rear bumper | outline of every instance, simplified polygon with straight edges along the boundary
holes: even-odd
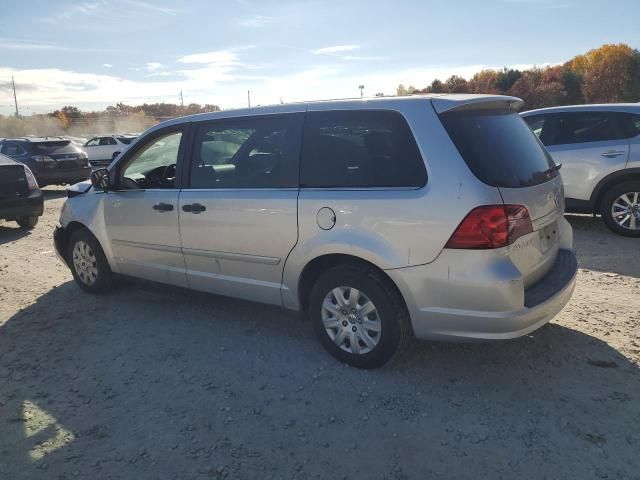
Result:
[[[43,208],[44,202],[42,193],[38,188],[27,195],[8,199],[0,199],[0,219],[12,219],[23,216],[41,216],[43,213]]]
[[[432,278],[422,281],[416,278],[417,272],[404,272],[400,269],[387,271],[399,287],[405,298],[410,312],[414,333],[417,338],[458,340],[471,339],[500,340],[516,338],[527,334],[546,324],[569,302],[575,287],[577,271],[577,260],[572,250],[561,249],[553,266],[547,274],[534,285],[524,290],[518,271],[501,260],[494,264],[492,270],[486,270],[486,276],[478,278],[473,265],[468,266],[474,279],[446,277],[439,283]],[[433,280],[436,297],[426,292]],[[430,264],[418,268],[427,269]]]
[[[50,169],[52,170],[42,169],[33,172],[37,180],[40,185],[59,184],[65,183],[68,184],[74,184],[86,180],[90,177],[92,169],[90,165],[86,166],[66,169]]]

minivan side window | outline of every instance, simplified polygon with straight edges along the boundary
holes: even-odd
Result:
[[[227,188],[278,188],[297,187],[298,173],[298,163],[302,120],[302,114],[283,114],[279,115],[222,120],[205,123],[199,126],[196,133],[192,156],[190,188],[210,189]]]
[[[556,145],[616,140],[623,137],[617,126],[615,113],[609,112],[595,112],[585,112],[557,113],[557,119],[556,134],[552,144]]]
[[[301,187],[328,188],[420,187],[427,183],[427,174],[424,163],[412,133],[402,115],[397,112],[381,110],[350,110],[348,111],[329,111],[309,112],[306,116],[300,180]]]
[[[126,189],[133,187],[140,188],[175,188],[176,165],[178,160],[182,131],[168,133],[153,139],[141,147],[123,164],[119,180],[120,186]]]

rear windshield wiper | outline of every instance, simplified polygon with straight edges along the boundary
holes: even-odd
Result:
[[[558,171],[561,169],[562,165],[562,163],[553,163],[555,164],[543,172],[543,175],[550,177],[553,173]]]

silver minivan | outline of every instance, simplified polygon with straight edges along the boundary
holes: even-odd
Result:
[[[109,168],[94,171],[91,182],[71,188],[54,235],[56,250],[82,289],[93,293],[107,291],[117,277],[132,277],[306,311],[324,347],[340,360],[363,369],[384,364],[411,339],[509,339],[522,336],[544,325],[566,305],[573,291],[577,269],[570,226],[564,218],[564,193],[557,166],[516,111],[523,102],[513,97],[478,95],[435,95],[305,103],[202,114],[163,122],[141,135]]]

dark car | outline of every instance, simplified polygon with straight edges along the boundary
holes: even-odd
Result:
[[[88,179],[91,173],[91,167],[86,153],[68,139],[57,137],[24,137],[20,138],[7,138],[0,140],[0,153],[10,157],[19,162],[28,166],[35,176],[40,186],[55,184],[55,185],[72,184]]]
[[[38,223],[38,217],[43,214],[43,195],[33,174],[27,166],[0,154],[0,219],[15,221],[23,228],[32,228]]]

